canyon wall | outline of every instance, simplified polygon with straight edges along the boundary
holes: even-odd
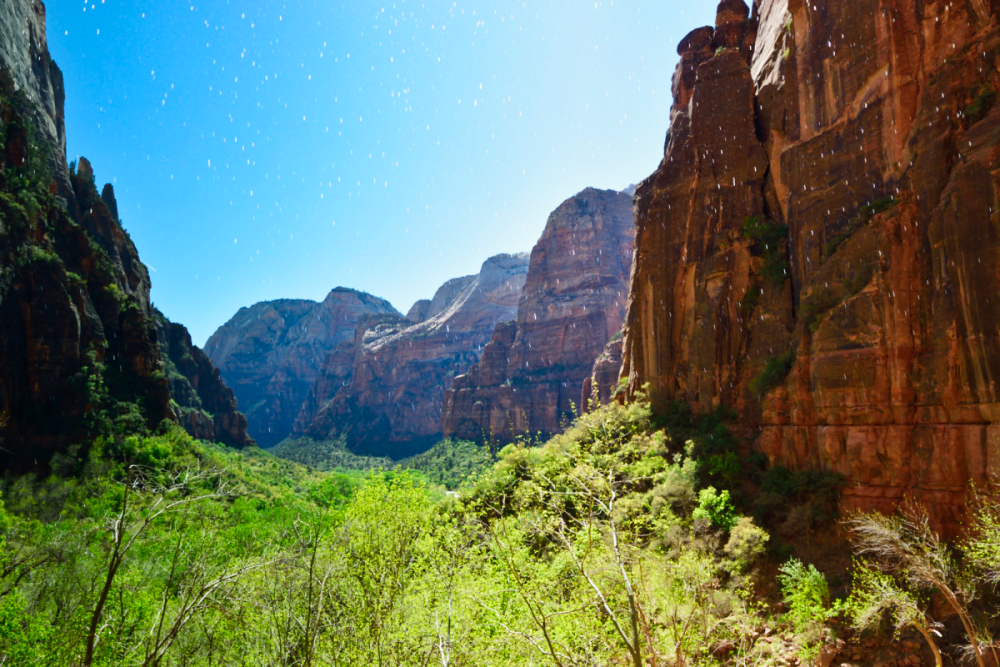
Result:
[[[545,230],[532,251],[526,284],[518,305],[516,321],[499,324],[483,351],[482,360],[455,380],[444,396],[443,427],[444,436],[464,439],[509,441],[520,435],[549,435],[557,432],[572,419],[584,383],[609,340],[619,331],[625,314],[629,271],[632,259],[634,231],[631,196],[627,193],[587,189],[563,203],[549,218]]]
[[[263,447],[269,447],[288,437],[311,388],[320,377],[320,371],[331,353],[345,346],[353,354],[354,337],[359,321],[367,315],[400,315],[387,301],[348,288],[336,288],[320,303],[307,300],[279,300],[259,303],[242,309],[212,335],[206,343],[205,352],[220,370],[223,379],[233,389],[241,409],[247,417],[250,435]]]
[[[994,0],[904,2],[900,0],[759,0],[751,11],[741,0],[726,0],[719,6],[716,27],[696,30],[678,45],[681,60],[673,79],[674,102],[663,162],[636,192],[636,250],[625,330],[623,373],[633,394],[647,384],[656,407],[683,400],[702,412],[724,405],[736,408],[772,463],[837,471],[845,474],[844,507],[890,509],[906,494],[926,499],[943,522],[956,521],[969,481],[981,483],[1000,468],[1000,416],[996,380],[1000,371],[1000,226],[997,160],[1000,155],[1000,107],[993,104],[1000,86],[1000,4]]]
[[[107,184],[99,194],[93,169],[84,157],[76,165],[66,165],[62,75],[46,49],[44,5],[38,0],[9,0],[0,7],[0,324],[0,470],[44,470],[56,454],[71,454],[59,465],[73,465],[93,438],[145,432],[159,427],[163,420],[181,420],[182,406],[197,407],[199,424],[185,423],[194,433],[240,446],[250,444],[232,397],[191,347],[178,357],[173,379],[167,377],[168,352],[158,342],[157,317],[149,299],[150,279],[130,238],[119,222],[113,186]],[[177,325],[168,325],[174,339],[183,344],[187,331]]]
[[[479,274],[453,279],[438,289],[432,300],[419,300],[405,318],[398,316],[360,324],[353,348],[332,351],[296,422],[295,435],[327,440],[343,436],[349,449],[357,453],[401,457],[430,447],[442,438],[441,414],[443,395],[455,377],[476,363],[496,324],[514,317],[528,271],[528,255],[498,255],[485,261]]]

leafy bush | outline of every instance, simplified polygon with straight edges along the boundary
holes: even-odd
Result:
[[[721,493],[711,486],[699,491],[699,504],[692,514],[694,519],[706,521],[711,525],[722,529],[728,532],[732,530],[738,520],[736,511],[731,502],[729,491],[723,489]]]
[[[777,288],[783,286],[788,276],[789,266],[786,248],[789,230],[786,225],[773,221],[768,220],[763,216],[755,216],[745,219],[743,226],[743,233],[744,237],[753,241],[754,248],[763,256],[764,260],[761,271],[762,277]]]
[[[750,517],[740,517],[730,531],[730,537],[724,548],[725,553],[733,561],[736,572],[743,572],[750,568],[765,552],[770,537],[766,531],[755,524]]]
[[[781,587],[783,598],[788,607],[788,617],[792,622],[800,641],[799,656],[804,659],[811,660],[817,656],[824,637],[824,624],[841,612],[841,605],[837,604],[831,606],[831,598],[828,584],[824,575],[811,564],[807,566],[800,561],[793,558],[779,568],[778,581]]]

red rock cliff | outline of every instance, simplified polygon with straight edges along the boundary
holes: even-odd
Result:
[[[345,344],[352,350],[356,327],[363,317],[374,314],[398,315],[395,309],[383,299],[345,288],[338,288],[331,291],[322,303],[305,300],[280,300],[259,303],[249,308],[243,308],[211,336],[204,351],[220,370],[223,378],[233,389],[241,409],[247,416],[250,434],[261,446],[268,447],[276,444],[291,434],[297,416],[330,353]]]
[[[625,310],[629,269],[632,258],[634,230],[630,195],[619,192],[588,189],[563,203],[549,218],[542,236],[532,251],[527,280],[518,306],[516,323],[499,324],[484,352],[481,362],[456,379],[444,399],[443,426],[445,437],[510,440],[522,434],[554,434],[573,416],[573,403],[580,401],[581,387],[607,342],[620,328]]]
[[[759,445],[774,463],[837,470],[848,477],[845,506],[889,509],[907,493],[929,500],[944,521],[954,519],[968,483],[1000,469],[1000,303],[995,290],[1000,269],[998,159],[1000,155],[1000,106],[993,103],[1000,86],[1000,4],[994,0],[905,2],[901,0],[758,0],[751,15],[740,0],[720,4],[717,27],[697,30],[680,44],[681,61],[674,78],[675,101],[663,163],[636,192],[636,255],[627,315],[623,369],[633,393],[647,383],[656,406],[681,399],[704,411],[723,404],[735,407],[759,433]]]
[[[447,281],[430,300],[416,303],[407,317],[381,318],[380,322],[361,322],[354,346],[334,350],[326,361],[323,372],[302,409],[296,425],[296,434],[323,440],[345,436],[348,448],[359,453],[403,457],[435,444],[442,437],[442,398],[454,377],[476,363],[496,324],[514,317],[528,270],[527,254],[493,256],[483,264],[480,274]]]

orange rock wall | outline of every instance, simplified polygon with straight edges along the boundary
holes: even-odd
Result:
[[[969,479],[980,483],[1000,468],[1000,412],[995,381],[1000,375],[1000,191],[997,168],[1000,151],[1000,108],[992,99],[1000,88],[1000,3],[884,0],[758,0],[750,14],[728,0],[720,6],[718,28],[698,30],[680,44],[682,59],[674,79],[675,102],[664,161],[636,192],[636,246],[622,367],[633,393],[647,383],[657,406],[681,399],[704,411],[723,405],[737,407],[772,462],[836,470],[848,476],[844,506],[888,509],[909,493],[927,499],[945,522],[957,517]],[[785,247],[765,250],[746,237],[741,227],[751,215],[788,225]],[[767,388],[753,381],[790,350],[794,362],[788,375]],[[763,276],[766,257],[777,251],[788,264],[784,283]]]

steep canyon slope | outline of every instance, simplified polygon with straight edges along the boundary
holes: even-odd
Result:
[[[631,196],[626,193],[588,188],[565,202],[550,215],[544,232],[532,251],[527,279],[518,307],[516,321],[498,324],[480,362],[455,380],[444,399],[443,429],[446,436],[467,439],[509,441],[520,435],[555,434],[573,418],[575,402],[580,401],[582,385],[608,342],[620,329],[625,312],[629,271],[632,259],[634,231]]]
[[[297,423],[296,433],[322,440],[345,436],[347,446],[356,453],[401,457],[427,448],[442,438],[441,408],[444,394],[454,378],[477,362],[496,324],[514,317],[528,271],[527,254],[493,256],[484,263],[479,274],[451,280],[443,285],[429,302],[419,301],[405,318],[387,319],[359,329],[349,377],[344,377],[341,356],[332,354]]]
[[[725,404],[738,409],[773,463],[835,470],[846,475],[845,506],[887,509],[911,493],[932,503],[942,521],[954,521],[970,480],[980,483],[1000,468],[1000,296],[1000,186],[1000,107],[993,102],[1000,85],[1000,2],[935,0],[917,3],[898,0],[757,0],[752,11],[740,0],[722,1],[715,28],[698,29],[681,42],[673,87],[675,101],[662,164],[636,193],[636,248],[623,349],[623,370],[633,394],[648,383],[655,406],[682,400],[705,412]]]
[[[90,162],[83,158],[75,165],[66,165],[62,75],[47,51],[44,5],[38,0],[11,0],[0,6],[0,324],[0,469],[43,468],[53,455],[66,453],[100,435],[135,432],[158,427],[163,420],[181,420],[200,435],[238,446],[251,444],[231,394],[190,344],[183,327],[169,323],[151,307],[149,274],[131,240],[119,222],[113,186],[107,184],[99,194]],[[189,346],[160,347],[157,320],[181,343],[186,339]]]
[[[249,432],[261,446],[268,447],[278,443],[289,435],[302,405],[329,355],[339,353],[352,358],[355,334],[359,321],[370,315],[400,315],[387,301],[348,288],[336,288],[321,302],[289,299],[258,303],[249,308],[243,308],[209,338],[204,351],[220,370],[225,381],[232,388],[249,422]]]

